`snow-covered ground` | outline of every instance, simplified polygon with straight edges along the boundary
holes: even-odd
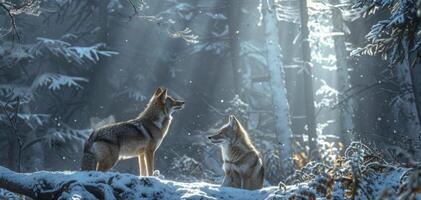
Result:
[[[0,167],[0,187],[12,190],[17,191],[33,198],[42,199],[150,199],[172,200],[177,199],[202,200],[231,199],[235,200],[296,199],[344,199],[349,193],[343,180],[335,180],[331,182],[323,182],[323,177],[317,177],[313,180],[308,181],[288,186],[280,190],[278,186],[267,187],[260,190],[253,191],[224,187],[218,185],[202,182],[197,182],[187,183],[165,180],[158,177],[141,177],[129,174],[110,172],[105,173],[99,172],[49,172],[43,171],[32,173],[27,173],[19,174],[2,167]],[[370,195],[370,199],[378,199],[383,196],[383,199],[398,199],[397,191],[400,186],[401,175],[408,170],[404,168],[393,168],[379,173],[375,173],[371,176],[361,179],[360,188],[357,188],[356,199],[368,199],[365,194]],[[4,190],[0,192],[0,199],[18,197],[8,194]],[[324,187],[322,183],[326,183]]]
[[[2,168],[1,176],[22,184],[28,188],[36,188],[45,192],[59,189],[68,183],[70,183],[66,192],[61,193],[61,198],[68,199],[96,199],[94,195],[89,191],[93,191],[88,187],[90,186],[102,189],[104,199],[162,199],[166,200],[183,199],[200,199],[204,200],[209,199],[235,199],[242,200],[246,199],[255,200],[259,200],[264,199],[277,190],[277,187],[271,187],[260,190],[253,191],[224,187],[217,185],[203,182],[185,183],[161,179],[157,177],[141,177],[129,174],[110,172],[105,173],[99,172],[50,172],[42,171],[29,174],[17,174],[4,168]]]

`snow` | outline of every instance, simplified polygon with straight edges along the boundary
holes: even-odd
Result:
[[[18,175],[7,175],[8,170],[4,168],[0,169],[0,176],[5,177],[9,176],[14,179],[32,188],[40,189],[46,185],[52,188],[56,188],[64,183],[72,182],[77,180],[77,184],[73,186],[70,190],[63,192],[61,197],[65,199],[96,199],[79,185],[95,185],[95,187],[104,187],[105,195],[105,199],[114,199],[115,191],[119,191],[119,196],[125,199],[160,199],[164,200],[183,199],[207,199],[211,200],[215,199],[242,199],[259,200],[267,198],[269,194],[276,191],[278,187],[270,187],[259,190],[253,191],[224,187],[219,185],[202,182],[185,183],[161,179],[157,177],[141,177],[129,174],[110,172],[105,173],[99,172],[51,172],[43,171]]]
[[[77,82],[89,82],[89,80],[85,78],[80,77],[76,77],[59,74],[53,73],[45,73],[40,75],[33,81],[32,86],[33,88],[45,86],[48,86],[48,89],[53,90],[53,91],[60,90],[63,86],[74,87],[78,89],[84,88]]]
[[[293,185],[283,186],[281,190],[276,185],[253,191],[227,187],[223,187],[219,185],[202,182],[193,182],[189,183],[166,180],[159,177],[141,177],[129,174],[112,172],[72,172],[68,171],[60,172],[51,172],[43,171],[32,173],[25,173],[21,174],[15,173],[5,168],[0,167],[0,177],[3,179],[8,179],[30,188],[34,191],[43,191],[44,193],[65,188],[66,190],[60,193],[59,199],[97,199],[94,195],[86,190],[90,187],[99,188],[103,193],[103,199],[152,199],[171,200],[175,199],[204,200],[230,199],[235,200],[268,200],[296,198],[301,197],[311,199],[346,199],[345,197],[348,192],[342,185],[340,180],[335,180],[331,186],[323,185],[324,178],[321,176],[317,176],[312,180],[299,183]],[[387,193],[391,199],[398,199],[396,193],[400,185],[401,176],[409,169],[403,168],[392,167],[379,172],[375,172],[362,180],[363,187],[365,191],[358,191],[355,199],[377,198]],[[13,194],[4,190],[0,190],[0,198],[5,198],[12,199],[17,198]],[[321,192],[320,185],[327,189],[328,193]],[[364,195],[369,193],[369,198]]]

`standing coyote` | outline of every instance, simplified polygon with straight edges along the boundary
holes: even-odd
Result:
[[[231,115],[229,118],[229,122],[220,128],[217,133],[208,137],[212,143],[220,145],[222,152],[223,164],[223,168],[225,175],[222,185],[225,186],[234,187],[252,190],[262,188],[264,179],[264,171],[263,164],[258,152],[251,142],[249,136],[235,116]]]
[[[137,118],[127,121],[104,126],[96,130],[91,134],[84,147],[84,154],[82,160],[82,170],[93,170],[106,171],[113,167],[118,160],[130,158],[134,157],[138,157],[139,165],[139,172],[141,176],[152,175],[154,170],[154,158],[155,152],[158,148],[166,135],[171,123],[172,117],[172,113],[177,110],[181,110],[184,106],[184,102],[173,98],[167,95],[167,89],[158,88],[151,98],[145,109]]]

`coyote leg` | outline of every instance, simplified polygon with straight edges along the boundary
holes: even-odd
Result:
[[[106,144],[102,143],[98,143],[96,147],[97,149],[102,150],[98,152],[97,169],[99,171],[106,171],[110,169],[115,165],[118,160],[119,155],[118,152],[117,148],[116,148],[113,146]]]
[[[105,171],[103,172],[107,171],[113,167],[115,163],[115,161],[113,162],[114,161],[105,160],[101,160],[103,161],[99,161],[97,165],[97,170],[100,171]]]
[[[232,185],[232,181],[230,177],[225,176],[222,183],[222,186],[227,187],[231,187]]]
[[[249,178],[245,178],[243,179],[242,180],[242,184],[241,188],[246,189],[253,190],[259,188],[257,187],[255,182]],[[257,181],[256,179],[255,181]]]
[[[140,153],[138,157],[139,167],[139,175],[143,176],[147,176],[147,171],[145,159],[145,155],[144,153]]]
[[[241,181],[240,179],[240,188],[245,189],[246,189],[246,179],[244,177],[240,177]]]
[[[81,170],[85,171],[89,171],[96,170],[97,165],[97,161],[95,155],[93,153],[89,152],[84,152],[81,164]]]
[[[231,171],[225,171],[225,174],[224,179],[222,185],[223,186],[230,187],[241,188],[241,178],[238,173],[235,172],[230,170]]]
[[[248,174],[248,176],[242,178],[242,185],[241,187],[245,189],[254,190],[259,189],[263,187],[264,177],[264,173],[263,168],[259,167],[261,168],[256,168],[253,173]]]
[[[146,155],[146,160],[147,170],[148,176],[152,176],[153,175],[154,167],[154,159],[155,151],[151,150],[153,151],[146,151],[145,157]]]

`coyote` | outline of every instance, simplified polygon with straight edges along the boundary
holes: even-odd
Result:
[[[83,170],[93,170],[106,171],[112,168],[118,160],[126,159],[134,157],[138,157],[139,167],[139,174],[143,176],[152,176],[154,169],[154,158],[155,152],[158,148],[166,135],[172,120],[172,113],[177,110],[181,110],[184,106],[184,101],[177,100],[167,95],[167,89],[162,88],[158,88],[149,101],[144,111],[136,118],[131,120],[118,123],[114,123],[100,128],[93,131],[85,144],[81,168]]]
[[[260,157],[259,153],[253,145],[247,133],[235,116],[231,115],[229,118],[229,122],[220,128],[215,134],[208,137],[212,143],[220,145],[222,152],[223,164],[223,168],[225,175],[222,185],[225,186],[240,188],[252,190],[262,188],[264,179],[264,171],[262,159]]]

